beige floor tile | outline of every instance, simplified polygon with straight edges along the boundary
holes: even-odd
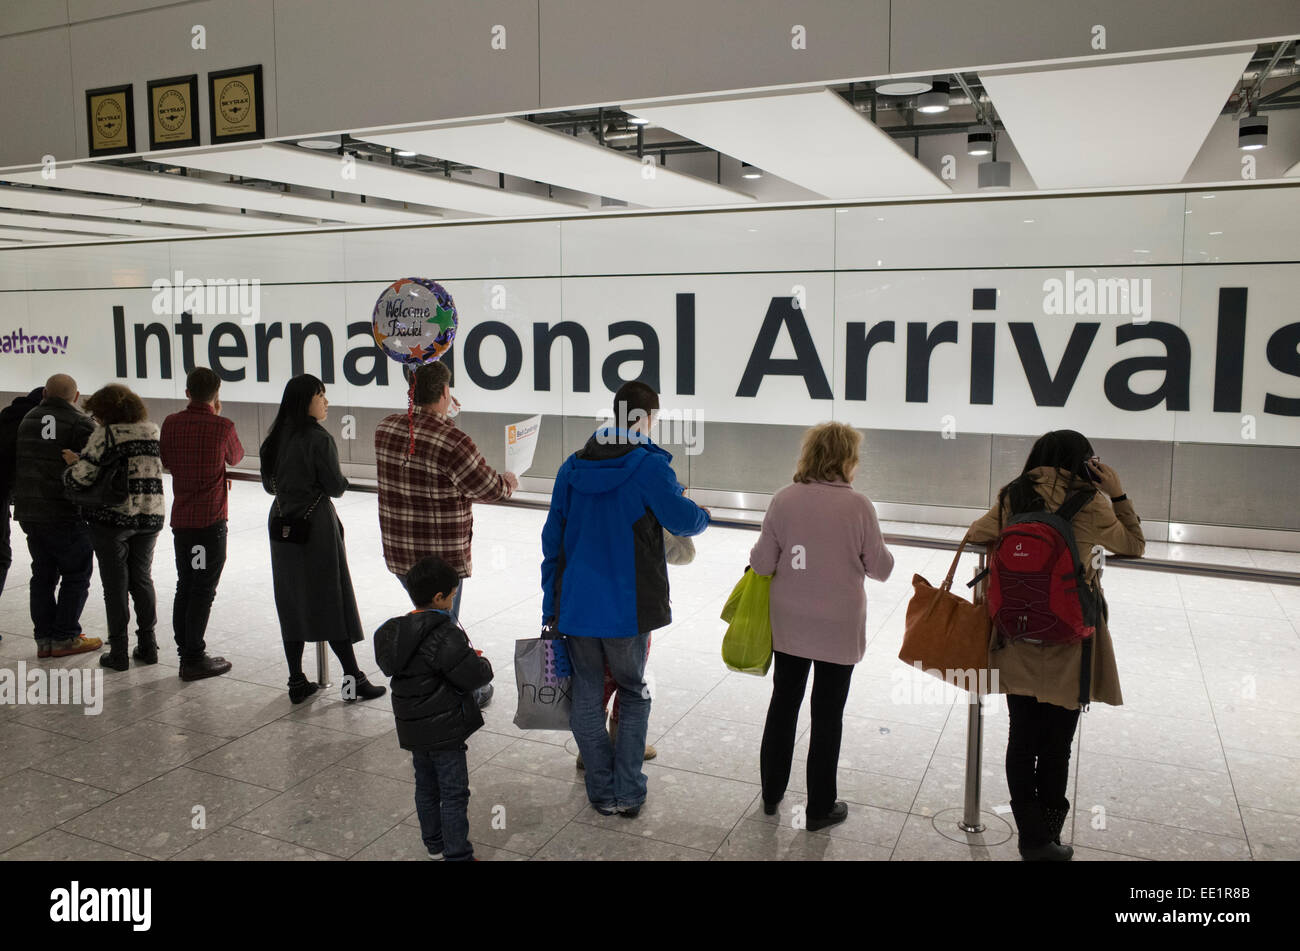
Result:
[[[226,739],[145,720],[114,732],[81,748],[43,762],[40,769],[49,773],[122,793],[158,777],[224,744]]]
[[[0,851],[8,850],[113,798],[111,791],[28,769],[0,780]]]
[[[223,861],[238,862],[261,861],[338,861],[337,857],[232,826],[225,826],[173,856],[170,861]]]
[[[339,763],[366,745],[366,738],[303,723],[286,718],[265,725],[189,763],[192,768],[272,789],[283,791],[326,769]]]
[[[52,829],[0,855],[0,861],[46,862],[129,861],[149,861],[148,857],[74,835],[59,829]]]
[[[622,831],[616,827],[604,828],[571,822],[563,828],[534,856],[534,860],[585,861],[675,861],[686,860],[707,861],[713,853],[657,841],[647,837]],[[631,826],[635,820],[625,820],[626,825]]]

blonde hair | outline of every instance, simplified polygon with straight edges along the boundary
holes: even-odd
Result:
[[[808,429],[804,435],[800,455],[793,478],[795,483],[805,483],[815,481],[848,481],[849,472],[858,464],[862,437],[858,430],[848,424],[836,422],[826,422]]]

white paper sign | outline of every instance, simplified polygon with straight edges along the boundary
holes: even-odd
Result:
[[[532,466],[542,415],[536,415],[525,420],[505,426],[505,470],[519,476]]]

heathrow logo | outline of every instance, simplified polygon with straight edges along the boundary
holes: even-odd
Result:
[[[68,352],[69,335],[27,335],[21,327],[16,330],[0,336],[0,353],[27,354],[60,354]]]

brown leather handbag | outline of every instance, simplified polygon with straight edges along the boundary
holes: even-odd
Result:
[[[924,672],[964,689],[979,682],[980,672],[988,668],[988,648],[992,622],[983,603],[972,603],[950,591],[959,560],[969,538],[969,533],[962,540],[943,583],[937,589],[917,573],[913,578],[914,593],[907,607],[904,639],[898,658],[911,666],[919,661]]]

